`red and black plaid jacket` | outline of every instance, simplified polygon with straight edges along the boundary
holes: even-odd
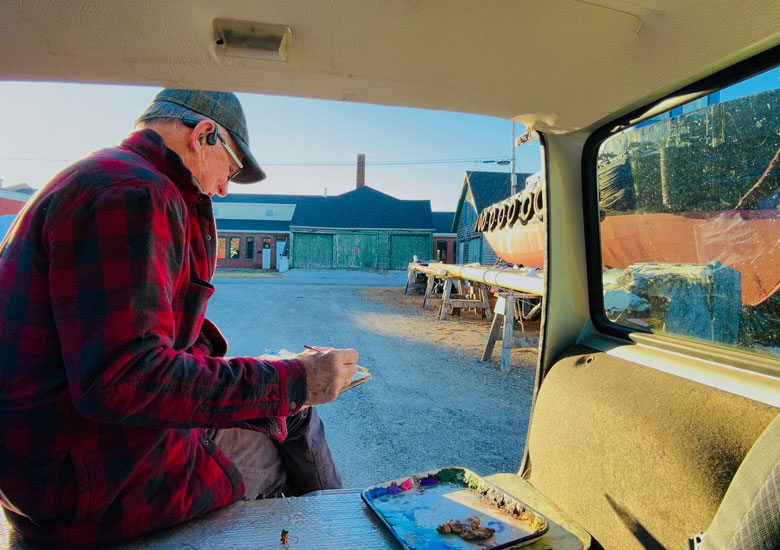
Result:
[[[99,151],[65,169],[31,199],[0,246],[0,500],[11,523],[29,538],[78,544],[117,540],[183,521],[233,502],[244,494],[241,476],[225,454],[204,437],[202,428],[238,427],[267,431],[281,440],[287,435],[283,417],[298,412],[306,396],[304,370],[297,360],[267,362],[249,358],[225,359],[226,343],[216,327],[204,318],[216,257],[216,232],[210,197],[199,193],[188,170],[155,132],[149,129],[131,134],[119,147]]]

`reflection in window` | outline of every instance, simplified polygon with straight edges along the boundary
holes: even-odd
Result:
[[[437,240],[436,247],[436,260],[440,262],[447,263],[447,240]]]
[[[270,249],[271,247],[271,238],[269,237],[263,237],[262,240],[262,248],[265,249]]]
[[[229,259],[240,259],[240,237],[229,237],[229,250],[230,254]]]
[[[217,258],[226,258],[226,237],[220,236],[217,243]]]
[[[245,256],[247,260],[253,260],[254,258],[254,237],[246,237],[246,256]]]
[[[600,146],[597,165],[604,289],[604,308],[607,319],[626,326],[751,349],[774,356],[780,356],[780,130],[779,68],[678,108],[607,138]]]

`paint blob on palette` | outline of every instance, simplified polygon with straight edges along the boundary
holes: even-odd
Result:
[[[406,550],[472,550],[480,548],[497,550],[533,541],[548,531],[548,522],[544,517],[467,469],[456,467],[449,467],[375,485],[364,490],[362,494],[363,499]],[[449,529],[436,529],[445,524],[454,525],[475,525],[477,537],[468,540],[474,533],[459,534]]]

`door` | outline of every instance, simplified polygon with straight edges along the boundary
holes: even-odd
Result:
[[[482,240],[482,236],[477,238],[473,238],[468,241],[468,259],[466,263],[481,263]]]
[[[337,268],[377,268],[377,234],[349,233],[342,233],[334,236],[334,243],[336,255],[334,265]]]
[[[275,265],[276,269],[279,269],[280,263],[280,258],[282,257],[287,241],[285,240],[276,240],[276,244]]]
[[[432,238],[428,235],[391,235],[390,240],[390,269],[399,269],[406,270],[415,255],[421,260],[427,260],[431,250],[432,244]]]
[[[293,235],[292,246],[292,261],[294,267],[303,268],[333,268],[333,235],[326,234],[295,232]]]

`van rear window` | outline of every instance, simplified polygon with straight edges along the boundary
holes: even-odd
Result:
[[[625,327],[719,344],[780,358],[780,68],[775,68],[646,120],[603,140],[596,160],[601,249],[603,309],[608,321]]]

